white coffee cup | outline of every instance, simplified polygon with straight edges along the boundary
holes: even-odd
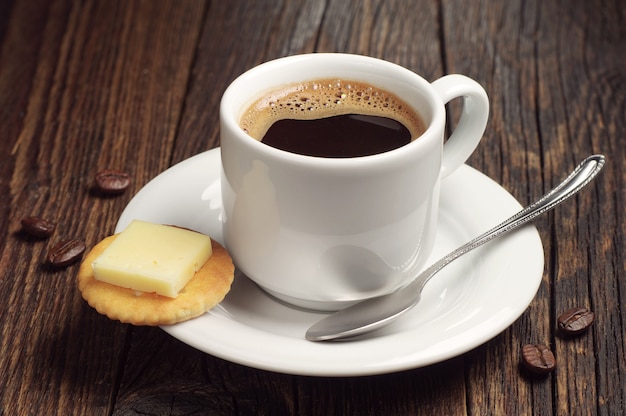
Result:
[[[224,92],[220,110],[223,216],[223,229],[226,246],[240,270],[270,294],[296,306],[320,310],[336,310],[363,299],[392,292],[409,283],[432,251],[436,230],[440,181],[464,163],[480,142],[488,118],[489,106],[486,93],[478,83],[462,75],[448,75],[430,83],[411,71],[395,64],[370,57],[346,54],[306,54],[282,58],[259,65],[240,76]],[[242,114],[253,101],[281,85],[326,78],[363,81],[395,94],[411,106],[422,118],[426,126],[425,132],[410,143],[394,150],[370,156],[338,159],[306,156],[276,149],[250,137],[239,125]],[[445,104],[458,96],[463,98],[463,110],[454,132],[444,144]]]

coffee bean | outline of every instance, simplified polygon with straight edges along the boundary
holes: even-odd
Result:
[[[55,224],[45,219],[33,216],[29,216],[31,217],[26,217],[21,220],[22,230],[28,234],[40,238],[46,238],[50,236],[56,228]]]
[[[102,193],[110,195],[121,194],[130,186],[130,177],[128,173],[116,170],[104,170],[97,173],[95,177],[95,184],[97,189]]]
[[[566,335],[577,335],[586,331],[592,324],[594,320],[594,313],[586,308],[578,307],[573,307],[564,312],[559,316],[557,321],[559,330]]]
[[[84,242],[79,240],[64,240],[61,241],[51,248],[46,257],[47,263],[56,267],[64,267],[74,263],[80,259],[86,247]]]
[[[553,371],[556,367],[556,360],[551,350],[546,346],[542,344],[528,344],[523,346],[522,351],[522,361],[525,367],[530,371],[537,374],[546,374]]]

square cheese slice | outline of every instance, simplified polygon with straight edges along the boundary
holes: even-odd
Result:
[[[155,292],[160,295],[175,298],[179,292],[212,255],[211,238],[205,235],[185,229],[135,220],[122,232],[114,240],[92,263],[95,278],[101,281],[142,292]]]

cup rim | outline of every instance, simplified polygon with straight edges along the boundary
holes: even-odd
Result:
[[[220,105],[220,123],[222,129],[226,128],[233,132],[235,138],[265,156],[291,163],[339,168],[343,167],[350,168],[360,164],[386,164],[401,160],[431,145],[433,140],[440,139],[445,123],[445,111],[443,102],[430,83],[418,74],[397,64],[377,58],[363,55],[340,53],[307,53],[279,58],[262,63],[244,72],[231,82],[223,94]],[[268,146],[248,135],[239,125],[240,113],[265,92],[287,83],[325,78],[323,73],[317,76],[298,76],[297,80],[290,81],[274,78],[271,83],[262,88],[257,88],[254,94],[248,94],[246,99],[239,98],[238,91],[252,84],[256,88],[254,80],[269,74],[279,68],[287,66],[305,66],[313,60],[317,65],[324,64],[326,69],[341,61],[352,68],[362,68],[361,76],[345,77],[358,81],[370,82],[366,76],[374,71],[380,76],[384,70],[391,72],[389,79],[399,82],[400,76],[406,85],[411,80],[426,100],[432,111],[430,121],[423,120],[427,127],[420,136],[409,143],[398,148],[372,155],[344,158],[331,158],[298,154]],[[424,119],[423,114],[414,109]],[[379,88],[386,89],[384,85]],[[400,97],[406,101],[406,97]]]

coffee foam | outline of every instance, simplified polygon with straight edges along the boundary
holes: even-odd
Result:
[[[261,140],[273,123],[282,119],[317,119],[346,114],[361,114],[387,117],[399,121],[408,128],[413,139],[419,137],[425,130],[423,121],[417,113],[407,104],[395,95],[391,93],[363,82],[334,79],[322,79],[286,85],[271,91],[255,102],[245,111],[240,121],[240,127],[256,140]]]

